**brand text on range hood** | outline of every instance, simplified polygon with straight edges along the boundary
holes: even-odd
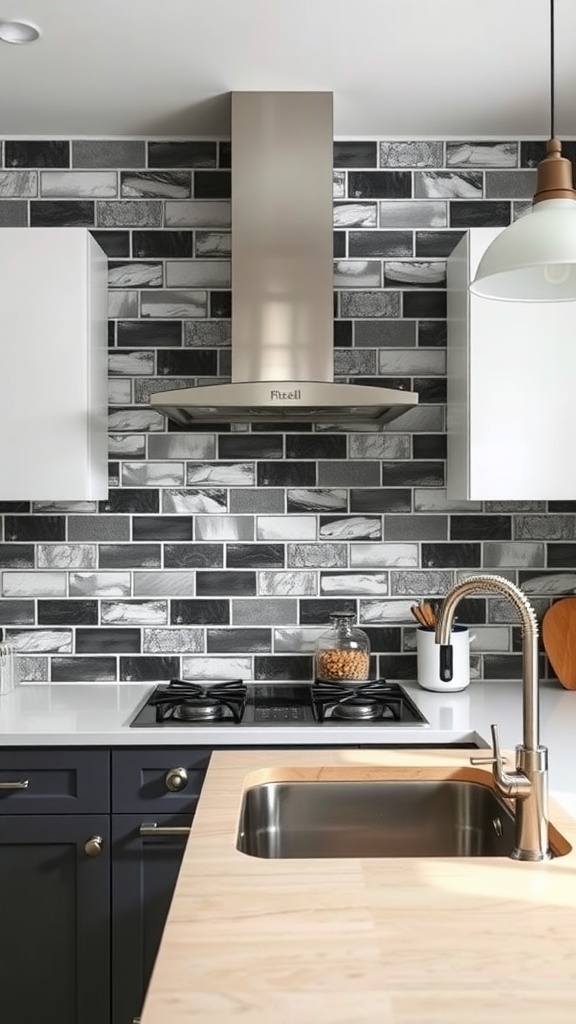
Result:
[[[410,391],[333,382],[333,219],[332,196],[333,132],[332,93],[232,93],[232,382],[153,393],[150,403],[181,424],[221,419],[230,422],[279,422],[298,419],[345,425],[384,424],[418,403],[418,396]]]

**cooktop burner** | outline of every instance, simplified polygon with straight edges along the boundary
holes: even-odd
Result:
[[[245,683],[241,680],[196,683],[184,680],[172,680],[155,688],[131,723],[132,727],[178,727],[212,725],[217,727],[258,725],[289,726],[323,725],[343,728],[352,725],[368,727],[372,725],[388,726],[429,724],[408,694],[399,684],[378,680],[356,685],[341,686],[329,683]]]

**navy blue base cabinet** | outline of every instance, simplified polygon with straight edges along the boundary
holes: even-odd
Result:
[[[15,749],[0,751],[0,1020],[5,1024],[131,1024],[140,1014],[211,750],[185,748],[67,749]]]

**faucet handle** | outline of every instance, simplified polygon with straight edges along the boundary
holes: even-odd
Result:
[[[492,740],[493,756],[491,757],[470,758],[470,763],[474,765],[487,765],[491,764],[496,766],[496,771],[503,772],[504,760],[502,756],[501,751],[498,732],[498,728],[496,724],[491,725]]]

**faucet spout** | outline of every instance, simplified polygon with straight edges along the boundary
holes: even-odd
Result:
[[[493,726],[494,757],[489,759],[493,766],[494,787],[504,796],[514,798],[516,802],[516,842],[512,857],[519,860],[544,860],[550,857],[548,838],[548,768],[546,747],[539,745],[538,643],[538,624],[535,612],[523,592],[515,585],[503,577],[485,574],[465,579],[450,591],[441,606],[436,625],[436,643],[441,645],[440,670],[444,678],[451,679],[451,650],[450,637],[456,609],[461,599],[472,593],[481,592],[495,593],[509,600],[518,613],[522,628],[522,675],[523,743],[516,747],[516,771],[504,773],[497,741],[497,730]]]

